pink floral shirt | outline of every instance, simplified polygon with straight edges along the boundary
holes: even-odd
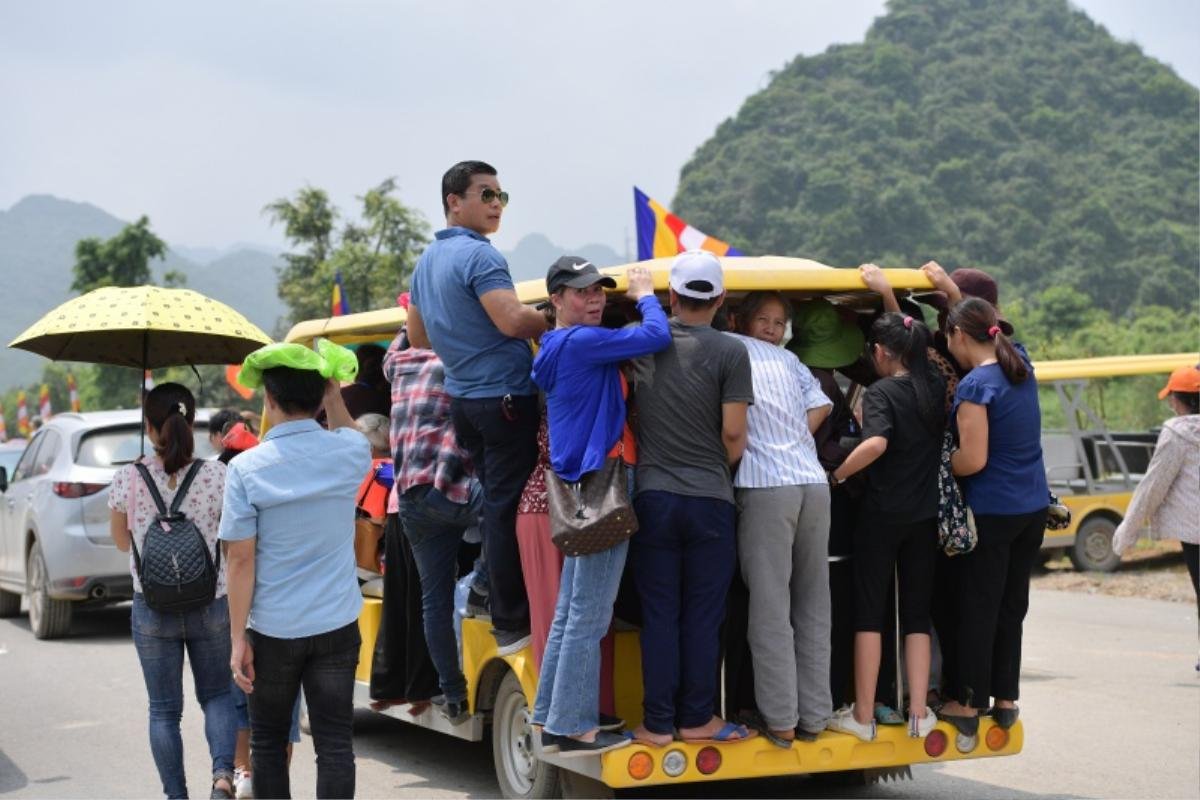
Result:
[[[215,559],[227,467],[217,460],[203,462],[182,504],[181,511],[194,522],[205,538]],[[111,510],[129,515],[129,526],[140,553],[146,532],[157,512],[148,488],[133,464],[127,464],[116,472],[109,490],[108,504]],[[175,489],[168,488],[169,478],[158,456],[147,456],[144,461],[165,503],[169,507],[176,493]],[[226,595],[226,578],[225,563],[222,558],[215,597]],[[130,568],[135,592],[141,592],[142,588],[138,579],[131,549],[130,556]],[[176,474],[177,483],[182,482],[188,466]]]

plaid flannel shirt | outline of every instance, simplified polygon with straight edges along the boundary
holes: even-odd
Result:
[[[432,350],[414,348],[400,349],[406,333],[401,331],[388,349],[384,363],[384,373],[391,385],[390,444],[394,459],[395,491],[400,495],[415,486],[432,485],[450,501],[461,504],[469,501],[471,467],[468,454],[459,447],[450,412],[451,399],[444,389],[445,374],[442,362]]]

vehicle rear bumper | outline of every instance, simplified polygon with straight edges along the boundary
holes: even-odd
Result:
[[[66,578],[53,581],[49,588],[49,593],[52,598],[62,600],[88,600],[119,601],[133,599],[133,578],[126,572],[126,574],[86,577]]]

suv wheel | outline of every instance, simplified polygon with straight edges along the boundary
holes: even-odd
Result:
[[[0,618],[9,618],[17,616],[20,610],[22,595],[18,593],[13,593],[0,589]]]
[[[49,578],[39,543],[35,539],[29,552],[26,575],[30,625],[35,637],[39,639],[48,639],[59,638],[69,631],[74,607],[70,601],[56,600],[49,597]]]

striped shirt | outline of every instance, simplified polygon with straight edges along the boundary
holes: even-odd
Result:
[[[747,410],[747,445],[733,483],[736,488],[758,488],[827,483],[827,475],[818,460],[816,448],[807,420],[807,411],[832,404],[809,369],[790,351],[750,337],[728,333],[745,345],[750,358],[755,402]]]

